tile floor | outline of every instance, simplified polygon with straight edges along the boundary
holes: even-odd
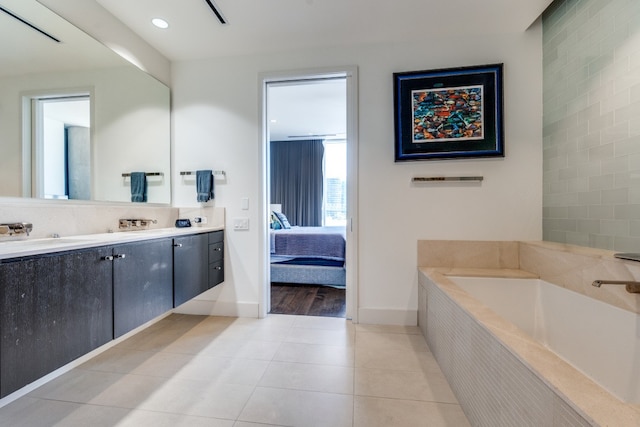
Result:
[[[400,327],[357,325],[340,318],[276,315],[260,319],[191,316],[174,314],[166,318],[6,406],[0,409],[0,426],[172,426],[246,427],[271,426],[353,426],[357,427],[394,426],[465,426],[469,424],[417,327]]]

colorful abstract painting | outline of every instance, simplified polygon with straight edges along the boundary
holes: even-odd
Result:
[[[393,74],[395,142],[395,161],[433,160],[484,157],[504,157],[503,86],[503,63],[474,66],[416,71],[397,72]]]
[[[484,139],[483,110],[483,86],[467,86],[462,87],[435,89],[412,90],[413,114],[413,143],[452,141]]]

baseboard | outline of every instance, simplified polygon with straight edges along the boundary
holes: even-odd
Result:
[[[381,308],[359,308],[358,313],[358,323],[363,324],[394,325],[413,326],[417,325],[418,314],[417,310],[405,310]]]
[[[219,316],[236,317],[242,317],[259,318],[259,307],[258,303],[237,302],[216,301],[201,299],[192,299],[174,309],[174,313],[197,315]]]

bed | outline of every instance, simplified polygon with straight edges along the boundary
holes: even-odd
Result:
[[[271,282],[322,285],[337,287],[345,287],[346,280],[345,275],[345,227],[289,227],[291,228],[270,229],[270,258]]]

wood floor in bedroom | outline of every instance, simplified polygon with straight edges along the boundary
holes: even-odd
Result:
[[[325,286],[303,285],[276,283],[271,283],[271,313],[276,314],[306,315],[313,316],[336,317],[345,317],[346,313],[345,294],[345,289],[341,289]]]

